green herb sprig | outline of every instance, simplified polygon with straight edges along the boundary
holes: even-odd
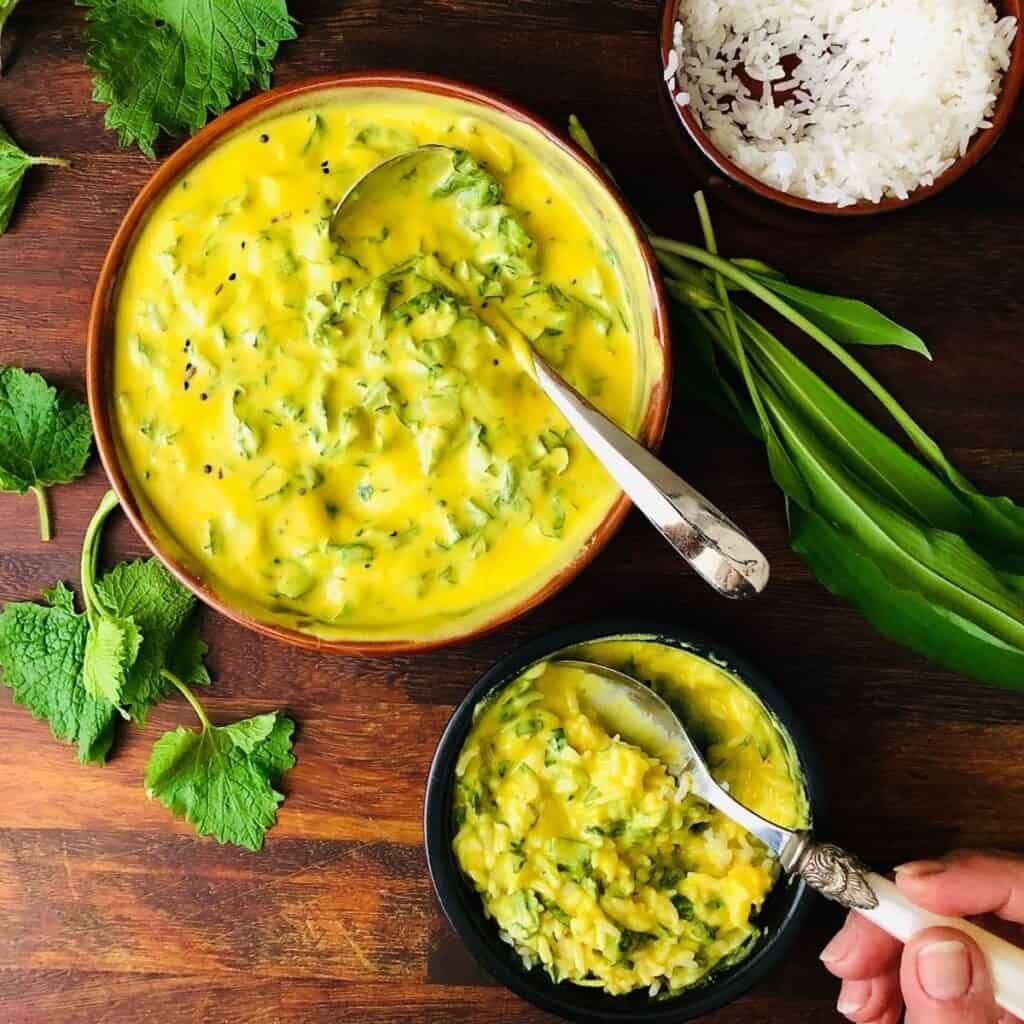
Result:
[[[69,162],[61,158],[34,156],[29,154],[19,147],[5,128],[0,123],[0,235],[5,233],[10,223],[26,172],[30,167],[46,165],[61,167],[69,167]],[[0,29],[3,21],[2,0],[0,0]]]
[[[91,450],[92,434],[88,409],[81,401],[50,386],[40,375],[12,367],[0,367],[0,490],[24,494],[31,489],[36,498],[41,539],[47,542],[52,534],[45,490],[52,485],[70,482],[82,475]]]
[[[102,500],[87,529],[82,551],[82,584],[85,613],[76,612],[74,593],[62,583],[43,593],[43,603],[10,602],[0,614],[0,660],[4,683],[12,689],[15,702],[49,723],[55,738],[78,744],[80,762],[104,763],[113,745],[118,713],[142,726],[150,709],[172,691],[182,692],[199,717],[203,728],[198,734],[181,728],[165,733],[154,746],[146,771],[146,793],[192,823],[199,833],[255,850],[260,848],[283,797],[271,787],[276,778],[294,764],[291,748],[292,722],[276,711],[224,726],[213,726],[188,685],[210,682],[203,660],[207,649],[198,634],[195,600],[156,559],[122,563],[97,579],[97,556],[103,525],[118,501],[111,491]]]
[[[704,197],[695,195],[704,247],[651,234],[650,240],[664,271],[666,287],[676,304],[677,339],[689,348],[688,381],[694,395],[747,429],[765,444],[771,474],[784,494],[791,545],[826,587],[852,603],[879,631],[965,675],[1009,688],[1024,689],[1024,510],[1008,498],[984,496],[953,465],[941,449],[847,347],[859,344],[900,347],[931,358],[922,339],[865,304],[791,285],[780,272],[758,261],[720,257]],[[832,355],[888,412],[916,456],[892,440],[821,379],[776,336],[734,299],[734,294],[759,300]],[[569,131],[580,146],[599,159],[583,127],[573,117]]]
[[[213,0],[201,5],[176,3],[171,0],[76,0],[88,9],[85,36],[88,66],[95,71],[93,99],[106,105],[105,126],[117,132],[123,145],[137,144],[146,155],[154,157],[153,144],[161,131],[177,137],[200,129],[211,113],[219,114],[254,85],[268,89],[273,61],[280,43],[295,38],[295,27],[284,0]]]

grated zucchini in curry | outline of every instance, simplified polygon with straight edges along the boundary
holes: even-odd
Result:
[[[114,378],[118,442],[148,522],[220,596],[256,617],[331,638],[400,639],[438,636],[467,629],[521,602],[574,559],[617,498],[618,490],[486,322],[492,314],[507,318],[578,388],[623,426],[637,433],[659,365],[642,263],[622,213],[599,197],[598,186],[539,133],[504,116],[459,102],[396,90],[347,92],[315,108],[293,109],[247,127],[203,158],[157,204],[134,245],[117,298]],[[332,208],[353,181],[381,160],[421,143],[441,141],[459,152],[436,181],[401,183],[378,199],[358,230],[336,243],[329,231]]]
[[[673,994],[707,979],[713,971],[747,956],[760,934],[754,918],[778,878],[778,865],[760,842],[701,800],[685,792],[655,758],[609,734],[580,710],[575,687],[579,674],[552,661],[535,665],[480,707],[456,767],[454,848],[459,864],[481,896],[485,910],[528,965],[538,964],[555,980],[596,987],[615,995],[646,988],[653,994]],[[692,653],[651,641],[626,639],[592,643],[565,654],[609,665],[650,684],[675,708],[703,753],[715,778],[746,806],[789,828],[808,824],[807,798],[791,742],[755,695],[735,677]]]

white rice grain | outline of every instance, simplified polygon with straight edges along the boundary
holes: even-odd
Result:
[[[679,106],[689,105],[716,146],[745,171],[767,184],[799,196],[842,206],[900,196],[933,182],[964,152],[978,131],[988,128],[1018,26],[1014,17],[999,18],[989,0],[763,0],[680,0],[673,50],[665,70]],[[762,86],[760,99],[736,74],[738,69]],[[788,97],[777,104],[772,88]]]

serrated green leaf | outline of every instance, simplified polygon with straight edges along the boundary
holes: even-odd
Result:
[[[4,233],[8,228],[26,171],[33,165],[69,166],[66,160],[56,158],[31,156],[19,147],[4,127],[0,124],[0,234]],[[4,19],[0,6],[0,30]]]
[[[172,687],[160,673],[173,660],[184,680],[202,682],[197,673],[205,674],[201,660],[206,648],[195,631],[195,598],[155,559],[118,564],[97,583],[97,593],[105,609],[117,619],[130,619],[141,634],[142,640],[126,674],[118,703],[122,705],[137,724],[144,726],[149,709],[167,694]]]
[[[204,723],[198,732],[180,727],[163,735],[155,744],[146,769],[146,794],[161,801],[175,816],[182,817],[194,825],[199,833],[255,851],[262,847],[266,831],[276,820],[277,805],[285,798],[272,785],[276,778],[295,764],[290,748],[294,722],[276,712],[217,727],[210,724],[185,687],[181,687]]]
[[[82,682],[87,692],[95,698],[105,700],[114,705],[121,704],[128,675],[138,653],[142,638],[141,633],[131,617],[90,616],[90,627],[86,641],[82,671]]]
[[[0,46],[2,46],[3,29],[7,21],[20,0],[0,0]],[[0,73],[2,73],[2,54],[0,54]]]
[[[15,702],[31,711],[34,717],[48,722],[55,738],[78,745],[80,761],[103,763],[114,738],[115,710],[109,702],[91,697],[82,684],[81,677],[88,627],[86,616],[74,612],[74,594],[61,583],[44,595],[49,605],[30,603],[8,603],[0,614],[0,664],[3,668],[3,682],[12,689]]]
[[[0,367],[0,489],[23,494],[30,489],[36,491],[39,500],[41,537],[49,540],[49,523],[43,491],[48,486],[72,481],[81,475],[90,454],[92,434],[88,408],[77,399],[52,387],[39,375],[14,367]]]
[[[122,145],[137,144],[146,155],[154,157],[153,144],[161,130],[174,137],[199,130],[211,114],[217,115],[254,86],[269,88],[273,60],[281,42],[295,38],[294,24],[284,0],[212,0],[206,3],[183,3],[178,0],[77,0],[88,9],[86,30],[87,64],[96,72],[93,99],[108,105],[104,123],[118,133]]]

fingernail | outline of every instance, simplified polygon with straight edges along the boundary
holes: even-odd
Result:
[[[971,964],[967,948],[957,940],[931,942],[920,949],[917,956],[917,971],[919,983],[926,994],[937,1001],[949,1001],[961,998],[968,992],[971,984]]]
[[[821,961],[826,964],[836,964],[845,959],[849,951],[848,923],[844,923],[843,927],[836,934],[820,954]]]
[[[841,1015],[849,1016],[860,1012],[866,1004],[867,998],[870,993],[870,983],[860,982],[846,982],[842,987],[836,1009]]]
[[[906,877],[917,878],[937,874],[947,870],[947,865],[943,862],[931,860],[921,860],[895,866],[895,873]]]

